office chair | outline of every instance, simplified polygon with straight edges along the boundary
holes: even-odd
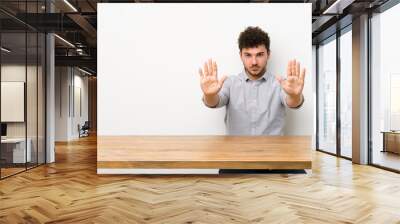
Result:
[[[80,127],[79,126],[81,125],[78,125],[79,133],[79,138],[82,137],[86,137],[90,134],[88,133],[90,128],[89,121],[85,121],[84,125]]]

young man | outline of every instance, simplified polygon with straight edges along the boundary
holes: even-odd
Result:
[[[204,94],[203,99],[204,104],[211,108],[218,108],[226,105],[225,123],[228,135],[282,135],[285,121],[285,108],[300,108],[304,101],[302,93],[304,85],[305,69],[300,70],[300,63],[295,60],[289,61],[287,68],[287,76],[285,80],[278,76],[274,77],[266,71],[267,63],[270,56],[270,40],[268,34],[258,27],[249,27],[240,34],[238,41],[240,52],[240,56],[244,66],[244,71],[235,76],[217,78],[217,65],[215,61],[210,60],[204,64],[203,70],[199,69],[201,88]]]

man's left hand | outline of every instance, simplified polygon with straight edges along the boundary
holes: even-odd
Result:
[[[287,78],[285,79],[279,76],[276,76],[277,81],[279,82],[282,88],[286,93],[289,97],[291,97],[296,98],[301,96],[303,89],[304,85],[304,81],[306,70],[307,69],[303,68],[300,73],[300,63],[295,60],[291,60],[288,64],[287,69]]]

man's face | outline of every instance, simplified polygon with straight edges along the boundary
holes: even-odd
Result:
[[[246,70],[248,74],[256,78],[261,77],[265,71],[266,70],[264,70],[267,64],[267,62],[269,58],[269,53],[266,48],[265,45],[259,45],[259,46],[251,48],[242,48],[241,52],[240,53],[241,59]]]

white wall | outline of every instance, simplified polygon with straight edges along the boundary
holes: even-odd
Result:
[[[72,116],[71,123],[72,121],[71,128],[72,126],[71,134],[73,138],[77,138],[79,137],[79,133],[77,128],[78,124],[83,125],[85,121],[88,121],[88,77],[86,76],[82,76],[82,73],[77,70],[75,70],[74,81],[73,86],[74,84],[74,106],[73,110],[76,112],[72,114]],[[82,110],[81,112],[79,111]]]
[[[69,108],[68,99],[68,88],[69,80],[68,71],[68,67],[56,67],[55,70],[55,141],[68,141],[68,106]]]
[[[75,68],[69,67],[56,67],[55,94],[55,141],[67,141],[79,138],[78,131],[78,124],[83,125],[84,122],[88,120],[88,78],[81,72]],[[79,100],[78,93],[79,88],[81,91],[81,97],[80,97],[82,108],[82,114],[79,113],[79,109],[75,106],[81,104],[76,100]]]
[[[270,34],[272,57],[267,68],[270,73],[284,75],[288,59],[297,58],[308,70],[304,92],[306,100],[302,109],[288,112],[286,134],[312,135],[313,131],[313,119],[314,115],[311,70],[311,4],[156,4],[98,4],[98,135],[150,135],[155,134],[170,135],[195,134],[202,135],[225,134],[224,109],[210,109],[205,107],[201,100],[202,93],[199,84],[198,69],[210,56],[218,62],[220,74],[235,75],[242,71],[243,66],[240,60],[237,40],[240,32],[248,26],[259,26]]]

